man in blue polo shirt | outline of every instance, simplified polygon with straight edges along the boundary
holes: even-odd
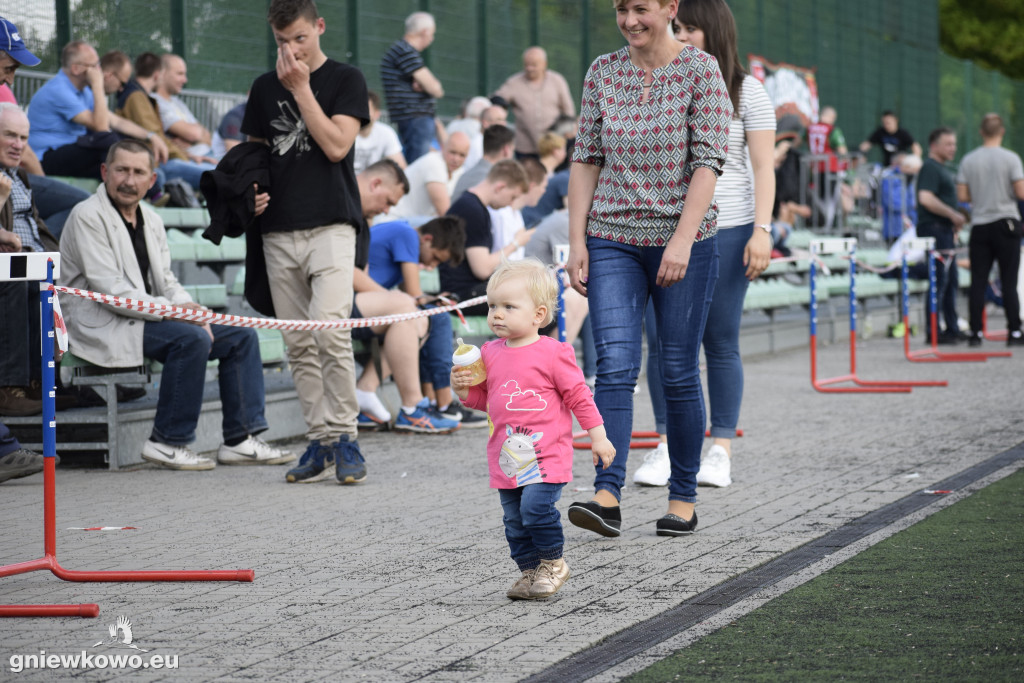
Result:
[[[31,130],[29,144],[39,157],[46,174],[100,178],[100,166],[105,161],[108,148],[123,135],[148,142],[159,165],[167,161],[168,149],[162,140],[140,126],[109,111],[99,56],[94,48],[83,41],[73,41],[63,48],[61,55],[61,68],[56,75],[41,87],[32,98],[29,111]]]
[[[442,85],[425,64],[420,53],[433,42],[436,30],[434,18],[427,12],[415,12],[406,19],[404,37],[393,44],[384,55],[381,62],[381,77],[384,87],[390,120],[397,126],[405,159],[409,164],[428,152],[435,135],[435,111],[436,100],[444,96]]]

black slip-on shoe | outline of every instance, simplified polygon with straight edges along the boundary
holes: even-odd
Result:
[[[680,536],[692,534],[696,529],[698,520],[695,512],[690,520],[685,520],[678,516],[673,514],[668,514],[657,520],[656,527],[656,535],[661,536]]]
[[[568,509],[568,519],[572,524],[607,537],[618,537],[621,533],[621,514],[619,506],[609,507],[604,507],[593,501],[572,503]]]

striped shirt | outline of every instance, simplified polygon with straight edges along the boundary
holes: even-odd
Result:
[[[674,61],[653,71],[653,80],[647,102],[642,103],[644,71],[630,62],[628,46],[600,57],[589,68],[584,84],[579,125],[572,161],[601,167],[587,227],[590,236],[641,246],[664,246],[676,230],[692,177],[697,168],[707,167],[720,176],[726,157],[732,106],[716,60],[698,49],[686,45]],[[717,210],[713,202],[697,232],[696,242],[715,235]]]
[[[776,131],[776,121],[774,108],[762,84],[754,76],[747,75],[742,84],[738,115],[733,118],[730,129],[727,160],[717,184],[714,197],[718,207],[718,225],[720,229],[745,225],[754,221],[755,215],[753,174],[745,135],[746,131],[761,130]]]
[[[22,248],[28,248],[36,252],[43,252],[47,251],[41,240],[39,227],[33,217],[31,191],[13,170],[4,168],[4,172],[11,180],[11,193],[9,199],[13,213],[13,223],[11,231],[18,236],[22,244]]]
[[[383,56],[380,68],[381,78],[387,102],[389,119],[394,122],[435,115],[435,99],[426,93],[414,90],[412,74],[425,66],[421,54],[404,39],[400,39],[393,44]]]

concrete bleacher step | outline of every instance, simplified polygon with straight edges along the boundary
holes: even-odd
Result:
[[[210,223],[209,212],[204,208],[164,207],[153,207],[167,228],[183,228],[191,230],[198,229],[205,229]]]
[[[201,304],[210,308],[224,308],[227,304],[227,289],[225,285],[221,284],[183,284],[184,289],[191,295],[194,302]]]
[[[808,286],[794,285],[784,280],[774,279],[759,279],[751,283],[748,287],[743,307],[743,311],[758,310],[771,310],[800,305],[808,305],[810,301],[810,291]],[[827,299],[827,293],[819,289],[818,300]]]
[[[179,229],[175,228],[169,228],[165,231],[170,254],[171,261],[193,261],[196,257],[196,245],[191,236]]]
[[[257,333],[259,338],[261,362],[265,365],[284,362],[285,358],[285,345],[280,331],[268,329],[257,329]]]

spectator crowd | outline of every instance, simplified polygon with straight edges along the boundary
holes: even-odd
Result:
[[[601,422],[635,385],[612,344],[607,302],[630,291],[642,299],[634,317],[652,351],[655,404],[668,403],[658,427],[663,443],[648,457],[636,483],[670,487],[670,508],[657,533],[680,536],[696,529],[693,495],[678,473],[705,485],[726,486],[743,378],[737,363],[728,379],[711,380],[710,358],[732,356],[747,283],[766,269],[770,255],[788,255],[786,240],[798,226],[841,228],[836,218],[867,205],[882,221],[881,238],[891,243],[909,234],[934,237],[942,266],[935,285],[942,316],[936,343],[980,345],[989,271],[998,263],[1010,345],[1022,345],[1017,291],[1024,178],[1020,157],[1003,147],[1004,121],[991,113],[981,123],[983,145],[950,170],[958,151],[955,131],[937,126],[923,147],[890,110],[851,154],[834,107],[824,106],[815,120],[778,119],[762,86],[739,65],[732,14],[721,0],[682,0],[642,0],[615,0],[617,20],[629,47],[595,61],[579,101],[540,45],[524,50],[520,67],[493,92],[469,98],[447,125],[437,115],[446,87],[422,57],[438,33],[430,13],[413,12],[379,62],[382,93],[371,92],[361,71],[326,55],[319,42],[327,27],[312,0],[272,0],[267,17],[277,45],[276,68],[254,79],[245,102],[229,110],[211,131],[183,100],[189,66],[181,55],[98,50],[81,39],[62,47],[59,70],[26,102],[16,103],[11,87],[18,68],[39,65],[11,22],[0,18],[0,251],[60,251],[62,285],[201,310],[172,269],[161,205],[206,205],[212,219],[207,238],[247,237],[246,297],[255,310],[284,319],[325,320],[400,316],[482,296],[489,300],[461,312],[486,317],[498,338],[515,340],[557,335],[552,303],[533,290],[506,285],[510,262],[569,267],[563,304],[567,342],[582,338],[584,370],[555,373],[600,443],[595,500],[570,507],[569,521],[607,536],[619,535],[618,503],[626,455],[617,414],[606,438]],[[163,364],[153,428],[140,456],[170,470],[208,470],[220,465],[289,465],[285,481],[359,483],[368,477],[358,431],[384,428],[441,438],[462,428],[491,427],[492,481],[509,482],[509,444],[525,438],[515,414],[449,371],[454,348],[451,316],[440,313],[360,328],[283,332],[288,362],[306,426],[306,450],[294,455],[259,438],[268,427],[258,337],[253,329],[186,322],[62,295],[73,355],[101,367],[132,367],[151,359]],[[43,394],[38,368],[39,311],[28,283],[0,283],[0,417],[40,414]],[[662,101],[660,69],[686,80],[675,55],[706,61],[722,88],[709,90],[721,121],[700,110],[665,113],[667,126],[691,126],[687,144],[637,139],[602,107],[620,96],[624,112]],[[520,579],[508,595],[526,599],[551,595],[568,578],[568,566],[530,542],[526,502],[503,495],[507,523],[514,517]],[[686,338],[689,349],[708,352],[715,462],[700,462],[700,437],[677,437],[673,431],[705,419],[698,372],[695,398],[678,387],[694,378],[677,366],[673,342]],[[192,451],[209,360],[217,360],[224,441],[212,459]],[[604,242],[663,247],[667,258],[647,274],[659,287],[617,281],[606,260],[626,259]],[[557,346],[518,367],[512,342],[485,351],[505,376],[544,382],[546,356],[566,356]],[[37,473],[43,465],[0,424],[0,481]],[[681,308],[704,282],[711,307],[681,329],[666,307]],[[968,263],[972,277],[968,331],[962,331],[956,308],[957,267]],[[617,137],[667,160],[677,148],[693,167],[644,161],[608,144]],[[629,229],[615,222],[645,175],[654,182]],[[681,276],[674,277],[671,262],[677,232],[689,240]],[[83,391],[57,386],[59,409],[89,403]],[[441,293],[424,292],[420,274],[437,269]],[[386,406],[378,388],[390,376],[400,405]],[[67,177],[100,181],[92,195],[60,180]],[[623,60],[620,83],[605,72],[613,60]],[[598,375],[594,402],[579,384]],[[517,306],[544,312],[515,323]],[[549,283],[524,265],[515,276]],[[730,403],[730,417],[717,420],[715,403]],[[587,270],[612,276],[592,283],[588,294]],[[875,147],[882,153],[879,167],[865,161]],[[957,247],[970,226],[969,254]],[[566,414],[551,425],[565,432]],[[366,355],[376,345],[380,363]]]

